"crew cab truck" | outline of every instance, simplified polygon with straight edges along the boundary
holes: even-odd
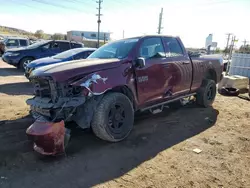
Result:
[[[153,35],[125,39],[109,43],[98,49],[85,60],[72,61],[61,64],[50,65],[36,69],[31,73],[30,78],[31,82],[35,85],[35,96],[31,99],[26,100],[27,104],[31,106],[31,111],[36,121],[27,129],[27,133],[34,141],[34,149],[39,152],[46,155],[55,155],[64,151],[70,136],[70,131],[68,127],[68,122],[74,122],[81,128],[91,128],[96,136],[104,140],[111,142],[117,142],[126,138],[129,134],[133,127],[135,112],[149,110],[153,112],[161,111],[165,105],[189,96],[194,96],[198,105],[205,107],[211,106],[216,96],[216,83],[220,82],[223,66],[221,60],[213,58],[190,58],[179,37]]]

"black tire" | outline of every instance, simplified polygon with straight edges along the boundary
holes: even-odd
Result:
[[[106,141],[113,142],[117,142],[122,140],[126,138],[129,134],[133,127],[134,119],[134,111],[131,102],[128,97],[120,93],[107,93],[100,102],[98,106],[97,110],[94,115],[93,118],[91,125],[93,131],[96,136]]]
[[[19,67],[18,68],[22,70],[25,70],[25,64],[30,62],[34,60],[34,58],[30,57],[26,57],[22,59],[21,58],[19,65]]]
[[[233,88],[228,88],[222,87],[219,91],[220,94],[226,96],[238,96],[240,93],[239,89]]]
[[[200,87],[197,93],[196,98],[196,100],[197,104],[204,107],[208,107],[212,105],[216,96],[216,85],[215,81],[206,79],[207,80],[203,80],[201,88]]]

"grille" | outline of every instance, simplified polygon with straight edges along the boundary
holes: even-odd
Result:
[[[35,95],[42,98],[48,98],[52,99],[52,100],[55,104],[59,98],[60,97],[75,97],[80,96],[82,92],[82,88],[79,86],[73,86],[63,83],[54,82],[52,78],[48,77],[44,78],[39,78],[35,77],[37,78],[32,78],[31,81],[33,83],[35,91]]]
[[[35,95],[40,97],[43,98],[48,97],[46,98],[51,98],[51,90],[49,82],[49,79],[39,78],[34,78],[32,79],[31,80],[32,84],[33,82],[35,93]]]

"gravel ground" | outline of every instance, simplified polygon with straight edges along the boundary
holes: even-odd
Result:
[[[74,130],[69,149],[65,156],[55,157],[42,157],[33,152],[32,145],[27,139],[25,132],[26,128],[32,123],[32,119],[28,116],[28,107],[24,100],[32,96],[32,88],[20,71],[0,61],[0,184],[1,188],[9,187],[28,188],[36,187],[40,188],[61,187],[100,187],[105,188],[128,187],[145,187],[149,188],[156,187],[168,188],[177,187],[233,187],[250,187],[250,105],[249,101],[234,97],[226,97],[218,95],[213,107],[205,109],[192,105],[176,110],[167,110],[157,115],[143,114],[136,117],[135,126],[131,134],[125,141],[113,144],[107,143],[98,139],[90,131]],[[192,152],[196,148],[200,149],[201,153]]]

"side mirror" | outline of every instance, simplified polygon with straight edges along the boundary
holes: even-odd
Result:
[[[146,63],[145,65],[145,59],[143,57],[139,57],[139,58],[135,60],[135,67],[137,68],[141,68],[145,67]]]

